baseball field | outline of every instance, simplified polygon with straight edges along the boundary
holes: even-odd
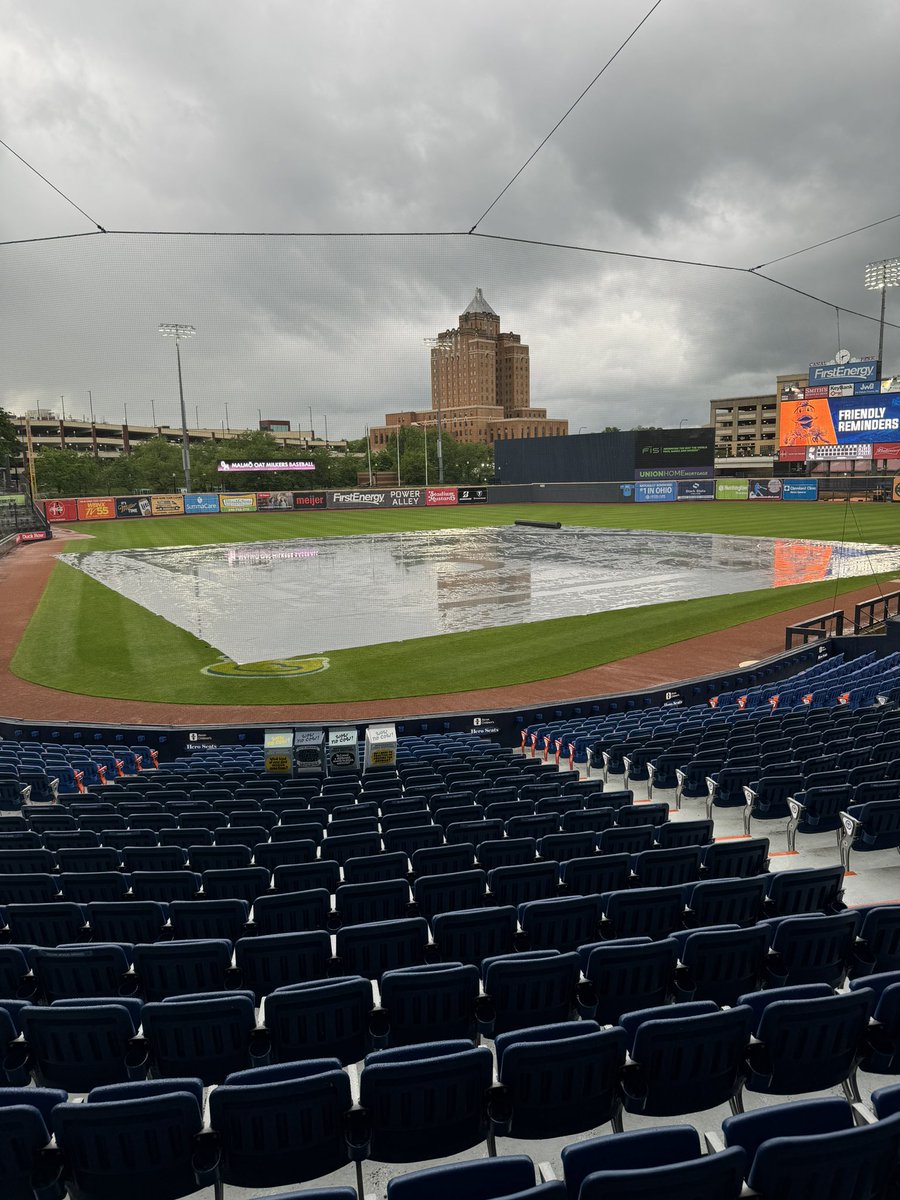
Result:
[[[827,610],[842,593],[857,590],[868,580],[860,576],[605,612],[332,651],[323,644],[327,670],[313,659],[278,659],[231,668],[215,648],[70,566],[57,561],[10,664],[18,677],[56,690],[90,696],[187,704],[220,705],[304,704],[429,695],[532,682],[568,674],[820,601]],[[543,505],[305,513],[198,516],[73,524],[71,530],[85,536],[60,543],[67,555],[145,547],[175,547],[507,525],[521,519],[583,527],[664,531],[895,545],[898,541],[899,511],[888,504],[717,502],[627,505]],[[867,575],[876,595],[879,576]]]

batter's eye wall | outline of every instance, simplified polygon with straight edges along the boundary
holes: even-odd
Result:
[[[511,439],[495,441],[495,482],[505,484],[561,482],[607,482],[634,479],[637,434],[633,431],[529,439]]]

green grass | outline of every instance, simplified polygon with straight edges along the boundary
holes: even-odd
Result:
[[[189,704],[298,704],[394,698],[531,682],[598,665],[819,600],[829,609],[835,595],[861,587],[860,578],[760,591],[540,622],[521,627],[504,627],[329,653],[329,670],[308,676],[273,679],[216,678],[200,673],[219,657],[214,649],[70,567],[58,563],[11,664],[19,676],[61,690],[110,697]],[[342,513],[258,514],[89,523],[79,527],[94,540],[67,542],[65,550],[84,552],[139,546],[167,546],[488,525],[509,525],[514,519],[557,520],[573,525],[813,538],[891,543],[897,537],[892,506],[718,502],[627,506],[505,506]]]
[[[560,521],[565,525],[711,533],[756,536],[894,543],[900,533],[900,510],[892,505],[747,501],[603,505],[493,505],[343,512],[205,515],[137,520],[87,522],[71,526],[91,536],[91,541],[72,541],[65,547],[68,552],[268,540],[467,527],[509,525],[516,519]]]

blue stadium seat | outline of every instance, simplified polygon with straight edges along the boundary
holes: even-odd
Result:
[[[697,1131],[691,1126],[673,1125],[666,1127],[625,1132],[566,1146],[561,1153],[568,1197],[572,1200],[649,1200],[664,1196],[669,1200],[695,1200],[698,1196],[712,1200],[739,1200],[746,1163],[745,1154],[739,1147],[704,1157]]]
[[[479,970],[474,965],[457,962],[445,962],[384,972],[380,985],[381,1007],[376,1011],[373,1029],[377,1034],[377,1047],[400,1046],[432,1041],[455,1039],[475,1040],[477,1032],[476,1005],[480,988]]]
[[[147,1085],[133,1084],[129,1090],[116,1090],[114,1100],[81,1104],[63,1104],[54,1108],[50,1121],[63,1158],[66,1182],[71,1200],[120,1200],[126,1196],[133,1200],[178,1200],[216,1182],[218,1157],[214,1142],[211,1146],[203,1133],[202,1100],[188,1090],[157,1094]]]
[[[779,1095],[795,1095],[841,1085],[849,1100],[859,1100],[855,1076],[864,1036],[876,997],[870,989],[861,989],[853,993],[834,995],[826,984],[810,984],[797,987],[774,989],[741,996],[740,1003],[752,1010],[754,1041],[747,1052],[748,1071],[745,1086],[750,1091]]]
[[[410,915],[411,901],[409,885],[405,878],[379,881],[371,883],[344,883],[338,887],[335,897],[335,904],[337,919],[341,925],[352,925],[385,920],[401,919]]]
[[[743,927],[754,925],[764,915],[767,886],[769,875],[747,878],[710,878],[684,888],[685,924],[697,928],[736,924]]]
[[[267,935],[329,928],[331,921],[330,895],[325,889],[320,888],[299,892],[280,892],[258,897],[253,906],[254,920],[259,934]]]
[[[328,975],[332,955],[330,935],[324,930],[240,938],[235,945],[235,963],[241,977],[241,987],[252,990],[258,1003],[264,996],[286,985],[324,978]]]
[[[58,1001],[48,1007],[28,1006],[21,1014],[23,1036],[28,1055],[27,1066],[38,1086],[63,1089],[68,1092],[83,1093],[94,1087],[141,1077],[140,1058],[133,1053],[133,1040],[141,1021],[141,1001],[130,998],[105,999],[99,1000]]]
[[[167,906],[154,902],[121,901],[117,902],[99,902],[87,904],[88,921],[93,941],[131,944],[154,941],[160,937],[167,920],[168,911]]]
[[[229,994],[207,993],[181,996],[159,1003],[147,1003],[142,1010],[142,1029],[147,1065],[154,1077],[175,1077],[187,1075],[201,1079],[205,1085],[221,1083],[233,1071],[266,1064],[268,1057],[268,1040],[257,1030],[252,993],[233,992]]]
[[[492,1110],[496,1133],[520,1139],[543,1139],[577,1134],[611,1122],[614,1128],[620,1128],[619,1080],[626,1056],[626,1036],[621,1028],[602,1029],[592,1020],[525,1028],[496,1037],[497,1075],[502,1091]]]
[[[606,893],[600,897],[603,913],[601,936],[612,939],[640,937],[664,938],[674,931],[681,928],[684,905],[681,888],[636,888]],[[589,942],[597,939],[593,938],[582,939]]]
[[[771,916],[788,916],[820,912],[825,914],[839,911],[846,907],[843,902],[844,867],[838,865],[819,868],[802,868],[771,873],[767,878],[766,912]]]
[[[562,1182],[535,1185],[535,1170],[532,1161],[524,1155],[498,1157],[441,1166],[396,1176],[387,1183],[387,1200],[510,1200],[565,1200],[566,1192]],[[294,1200],[305,1200],[305,1195]],[[345,1200],[355,1200],[355,1195]]]
[[[495,904],[501,906],[522,904],[534,900],[549,899],[555,897],[559,890],[559,865],[555,862],[549,861],[493,868],[488,875],[488,888]]]
[[[746,928],[735,925],[692,930],[675,938],[680,948],[678,956],[680,963],[675,975],[675,997],[678,1002],[711,1000],[720,1005],[735,1006],[740,995],[761,988],[765,975],[769,942],[769,931],[764,924]]]
[[[318,1179],[340,1169],[349,1162],[344,1123],[353,1105],[349,1079],[336,1059],[322,1058],[231,1073],[210,1095],[210,1120],[219,1148],[219,1178],[222,1183],[241,1188],[270,1187]],[[329,1191],[292,1193],[303,1197],[328,1196]],[[355,1199],[353,1189],[333,1189],[336,1200],[347,1190]]]
[[[230,941],[208,939],[173,941],[135,945],[133,955],[137,987],[145,1001],[161,1001],[171,996],[202,992],[223,991],[236,985],[237,981],[231,967],[232,946]]]
[[[487,959],[481,964],[484,994],[479,1005],[479,1025],[483,1034],[490,1036],[538,1025],[555,1024],[573,1019],[578,1009],[580,967],[578,955],[574,953],[562,954],[553,950],[523,952]]]
[[[835,914],[789,917],[772,921],[771,952],[766,962],[766,987],[785,987],[818,982],[826,983],[835,988],[842,986],[853,960],[858,916],[853,910]]]
[[[65,1189],[58,1155],[50,1151],[50,1122],[52,1109],[68,1100],[67,1093],[61,1090],[32,1088],[25,1092],[20,1089],[0,1089],[0,1172],[5,1200],[62,1200]]]
[[[484,959],[513,953],[516,947],[517,919],[516,910],[511,904],[494,907],[436,914],[431,923],[436,953],[441,962],[472,964],[480,968]]]
[[[336,973],[360,976],[377,981],[386,970],[424,964],[426,947],[428,943],[428,925],[422,916],[404,919],[340,928],[335,935],[336,957]]]
[[[76,999],[84,997],[112,997],[135,994],[137,981],[128,977],[131,959],[131,947],[120,944],[92,943],[52,948],[35,946],[30,953],[31,968],[34,974],[38,993],[44,1003],[49,1005],[59,999]]]
[[[622,1098],[625,1111],[646,1116],[671,1116],[703,1111],[725,1103],[737,1106],[744,1074],[744,1059],[751,1032],[753,1015],[750,1009],[742,1006],[720,1011],[712,1001],[643,1010],[629,1014],[621,1021],[629,1037],[629,1059],[622,1074]]]
[[[272,1062],[295,1062],[321,1055],[337,1059],[344,1065],[360,1061],[371,1047],[369,1025],[374,1004],[371,981],[360,977],[345,976],[339,979],[304,981],[281,987],[267,995],[265,1006],[265,1027],[270,1037]]]
[[[430,919],[437,913],[480,907],[485,903],[487,877],[483,870],[475,870],[417,877],[413,886],[413,895],[416,907],[423,916]]]
[[[593,990],[591,1002],[594,1018],[602,1024],[616,1024],[624,1013],[665,1004],[671,995],[678,956],[678,944],[671,938],[655,941],[648,937],[618,939],[607,942],[594,942],[580,946],[578,952],[582,971]]]
[[[567,896],[528,902],[520,905],[518,909],[518,919],[529,948],[536,950],[553,949],[564,951],[574,951],[578,946],[596,940],[599,934],[602,914],[601,896]]]

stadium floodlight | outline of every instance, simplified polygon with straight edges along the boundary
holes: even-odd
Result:
[[[436,443],[438,470],[438,481],[441,486],[444,482],[443,449],[442,436],[441,389],[439,380],[437,391],[436,424]],[[437,338],[424,338],[424,342],[432,349],[432,362],[435,351],[441,354],[448,355],[454,352],[455,346],[452,338],[439,337]]]
[[[196,335],[196,329],[192,325],[180,323],[161,323],[158,328],[161,335],[175,339],[182,432],[182,457],[185,493],[191,493],[190,457],[189,443],[183,387],[180,353],[180,341]]]
[[[885,315],[885,308],[886,292],[888,288],[900,285],[900,257],[894,257],[866,264],[865,268],[864,285],[867,290],[881,290],[878,351],[877,356],[879,375],[883,374],[881,366],[882,361]]]

